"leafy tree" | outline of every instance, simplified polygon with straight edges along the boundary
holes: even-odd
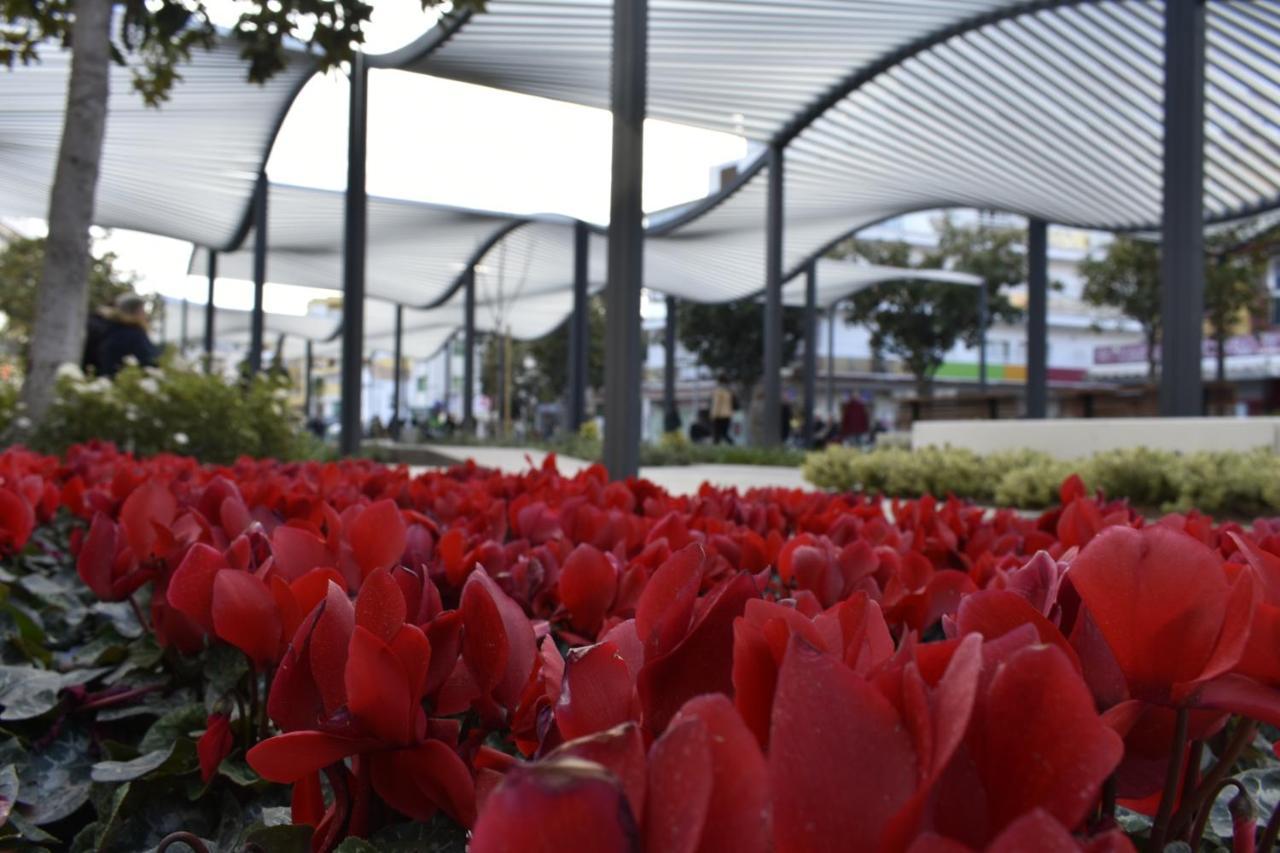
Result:
[[[1118,235],[1101,258],[1083,260],[1078,267],[1085,284],[1081,297],[1086,303],[1099,307],[1111,307],[1140,325],[1147,348],[1149,381],[1154,381],[1156,375],[1157,351],[1161,325],[1161,295],[1159,265],[1159,248],[1156,243]]]
[[[971,347],[979,345],[984,332],[977,288],[936,282],[902,280],[887,282],[855,293],[849,300],[845,313],[846,322],[870,326],[872,352],[888,353],[900,359],[915,378],[918,394],[928,395],[932,380],[948,352],[960,341]],[[948,215],[937,221],[938,244],[914,263],[912,246],[902,241],[871,241],[852,239],[832,252],[837,257],[856,257],[875,264],[908,268],[945,269],[967,272],[982,277],[987,293],[987,327],[996,321],[1015,322],[1022,314],[1009,300],[1004,289],[1026,279],[1023,230],[993,226],[983,221],[974,226],[960,226]]]
[[[570,331],[568,318],[565,323],[549,334],[528,344],[525,351],[533,360],[531,383],[534,394],[539,400],[555,400],[566,395],[569,383],[568,368]],[[596,296],[588,302],[588,331],[589,341],[587,357],[587,385],[598,390],[604,383],[604,342],[606,330],[605,314],[602,297]]]
[[[22,238],[11,241],[0,253],[0,310],[5,316],[5,340],[20,352],[24,364],[35,321],[37,293],[45,250],[45,240],[41,238]],[[116,256],[109,252],[101,255],[91,255],[88,283],[90,306],[104,306],[112,304],[119,295],[135,291],[133,275],[115,268]]]
[[[1226,341],[1243,317],[1251,319],[1264,309],[1265,293],[1262,284],[1267,265],[1268,251],[1271,247],[1265,242],[1242,243],[1235,231],[1226,231],[1206,240],[1205,291],[1206,322],[1216,346],[1216,378],[1218,382],[1225,382]]]
[[[82,349],[88,306],[90,263],[90,236],[106,122],[111,61],[133,68],[133,88],[149,105],[161,103],[181,77],[181,64],[189,59],[193,49],[211,47],[216,34],[203,0],[0,0],[0,64],[37,61],[39,51],[56,42],[70,47],[72,54],[66,113],[47,216],[49,235],[41,274],[32,338],[31,367],[22,393],[33,418],[41,418],[50,401],[55,371],[60,363],[77,360]],[[241,15],[231,32],[247,64],[247,79],[261,83],[286,66],[285,38],[303,38],[318,55],[322,71],[351,59],[363,38],[363,27],[372,14],[372,3],[357,0],[235,0]],[[484,0],[462,0],[461,5],[482,9]],[[439,4],[442,0],[422,0],[424,8]]]
[[[737,387],[739,398],[744,401],[751,400],[754,387],[763,377],[764,304],[756,299],[745,299],[721,304],[706,304],[687,301],[680,303],[677,324],[677,334],[681,345],[717,376],[725,376],[730,384]],[[803,337],[803,310],[784,307],[783,319],[782,362],[785,366],[793,361]]]

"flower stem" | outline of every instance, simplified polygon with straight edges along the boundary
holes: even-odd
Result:
[[[1189,720],[1189,709],[1185,706],[1178,709],[1175,724],[1175,730],[1164,788],[1158,811],[1153,824],[1148,846],[1149,853],[1162,853],[1168,833],[1175,801],[1178,797],[1183,768]]]
[[[1258,853],[1270,853],[1273,849],[1280,834],[1280,807],[1277,807],[1272,813],[1264,830],[1257,848]]]
[[[1198,850],[1201,841],[1212,811],[1212,805],[1224,789],[1229,786],[1234,786],[1239,792],[1244,790],[1238,781],[1232,778],[1228,778],[1221,781],[1214,787],[1204,806],[1200,809],[1188,842],[1192,850]]]
[[[1249,719],[1241,719],[1231,737],[1222,751],[1218,760],[1201,781],[1199,786],[1195,792],[1183,798],[1183,803],[1176,814],[1171,826],[1171,831],[1175,837],[1179,836],[1192,822],[1199,810],[1206,807],[1205,800],[1230,773],[1236,762],[1247,746],[1252,742],[1257,729],[1257,722]]]

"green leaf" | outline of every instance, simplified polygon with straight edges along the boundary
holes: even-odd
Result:
[[[246,787],[261,784],[265,781],[253,770],[243,758],[237,756],[224,759],[218,769],[219,775],[226,777],[237,786]]]
[[[375,848],[383,853],[465,853],[467,845],[467,833],[463,827],[442,814],[438,814],[427,823],[409,822],[387,826],[373,834],[369,840]]]
[[[193,733],[204,729],[207,717],[204,708],[197,704],[189,704],[166,713],[159,718],[150,728],[139,744],[140,751],[147,752],[169,748],[179,740],[192,737]]]
[[[250,830],[243,839],[245,845],[252,843],[258,845],[267,853],[309,853],[313,828],[307,825],[285,825],[281,826],[262,827]]]
[[[362,839],[353,837],[348,837],[334,849],[334,853],[380,853],[379,848]]]
[[[94,613],[109,620],[113,628],[123,637],[130,639],[136,639],[142,637],[145,632],[131,606],[124,602],[96,602],[91,609]]]
[[[106,672],[104,668],[74,671],[67,673],[57,673],[28,666],[0,666],[0,704],[4,709],[0,714],[0,720],[11,721],[31,719],[45,714],[58,704],[60,691],[73,685],[90,682]]]
[[[16,830],[17,836],[25,842],[33,844],[59,844],[60,840],[55,836],[45,831],[32,823],[19,812],[15,811],[9,815],[8,822],[5,828],[11,828]]]
[[[34,824],[43,825],[53,823],[69,816],[87,802],[91,790],[90,771],[93,763],[88,754],[90,741],[87,731],[80,727],[68,725],[53,742],[40,751],[33,751],[27,764],[19,768],[20,782],[19,802],[26,808],[25,814]]]
[[[162,767],[171,757],[179,742],[173,742],[168,748],[150,751],[130,761],[102,761],[93,765],[90,776],[94,782],[107,783],[118,783],[131,781],[145,776]]]
[[[105,810],[105,822],[101,820],[97,823],[99,830],[95,836],[96,847],[100,849],[105,845],[113,828],[121,817],[123,806],[132,789],[131,784],[127,782],[113,789],[111,800],[105,809],[99,809],[100,817]]]
[[[15,765],[9,764],[0,770],[0,826],[4,825],[16,803],[19,791],[19,779]]]
[[[149,635],[130,646],[128,658],[103,680],[108,685],[116,684],[132,673],[141,670],[148,670],[157,665],[163,658],[163,650],[157,645],[152,637]]]
[[[201,672],[208,686],[208,693],[217,696],[234,689],[240,682],[249,670],[248,662],[243,653],[233,647],[225,645],[213,645],[206,654]]]

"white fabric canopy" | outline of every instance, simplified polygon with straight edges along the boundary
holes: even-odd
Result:
[[[94,221],[101,226],[132,229],[218,247],[233,245],[242,236],[257,175],[263,167],[283,113],[314,69],[314,59],[292,52],[286,69],[262,86],[247,83],[247,67],[231,40],[223,39],[210,51],[193,49],[191,63],[183,64],[169,100],[157,107],[148,107],[133,89],[130,69],[112,65],[108,116]],[[40,47],[39,62],[0,71],[0,215],[46,217],[63,120],[71,53],[52,42]]]
[[[972,274],[949,270],[933,269],[911,269],[838,260],[824,259],[816,264],[816,305],[824,310],[863,289],[888,282],[905,281],[930,281],[966,286],[980,286],[983,282],[982,278]],[[784,304],[792,306],[804,306],[806,282],[803,275],[790,281],[783,289]]]

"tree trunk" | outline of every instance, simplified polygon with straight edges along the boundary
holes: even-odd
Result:
[[[1226,359],[1225,347],[1227,336],[1224,329],[1214,334],[1216,348],[1216,381],[1220,384],[1225,383],[1226,379],[1225,370],[1225,357]]]
[[[71,67],[64,125],[49,206],[47,238],[30,347],[31,365],[22,393],[30,418],[39,423],[51,402],[56,371],[62,363],[81,363],[88,312],[88,278],[90,263],[90,228],[94,213],[97,182],[105,132],[109,90],[111,0],[76,0]]]
[[[1148,329],[1145,333],[1147,348],[1148,372],[1148,382],[1154,384],[1157,380],[1157,343],[1155,329]]]
[[[1215,414],[1224,415],[1228,414],[1224,390],[1226,386],[1225,363],[1225,346],[1227,338],[1225,325],[1215,330],[1214,336],[1216,347],[1216,387],[1212,395],[1215,400]]]

